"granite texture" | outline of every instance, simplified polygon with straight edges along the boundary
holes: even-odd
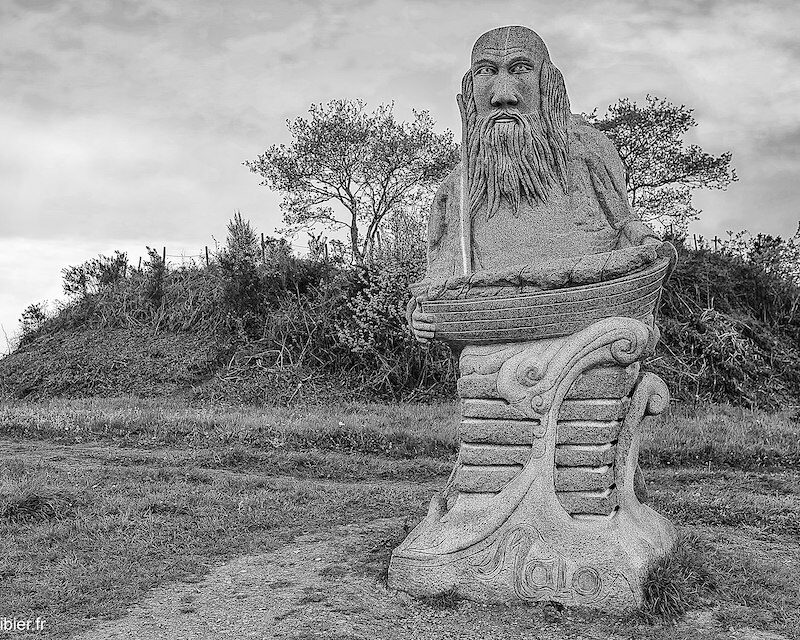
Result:
[[[524,265],[545,265],[559,259],[581,258],[650,243],[661,244],[654,232],[637,218],[628,204],[622,162],[612,142],[601,132],[587,124],[581,116],[570,114],[569,101],[562,74],[551,62],[547,48],[539,36],[525,27],[507,27],[489,31],[476,41],[458,100],[462,112],[463,150],[461,163],[440,186],[432,205],[428,228],[428,278],[434,282],[478,271],[496,271]],[[467,247],[463,247],[464,223],[469,228]],[[462,209],[468,213],[468,220],[462,220]],[[620,269],[624,269],[624,258],[620,258]]]
[[[588,254],[534,261],[493,270],[482,270],[465,274],[454,275],[444,279],[428,278],[413,285],[414,292],[427,300],[458,299],[507,295],[509,287],[517,288],[516,293],[533,293],[538,291],[608,281],[652,264],[658,256],[656,247],[649,244],[593,254]]]
[[[570,154],[571,182],[568,187],[570,195],[559,193],[548,204],[524,205],[516,215],[501,204],[500,212],[487,221],[479,214],[471,220],[472,236],[472,272],[514,270],[525,264],[535,275],[530,282],[544,287],[559,286],[571,263],[583,260],[589,272],[582,277],[584,281],[601,281],[604,261],[590,262],[587,256],[612,252],[615,267],[620,273],[640,265],[643,258],[637,251],[622,251],[647,238],[653,239],[653,245],[660,245],[651,229],[642,224],[628,206],[620,158],[612,144],[600,131],[582,122],[581,116],[571,116],[568,138],[574,146]],[[432,204],[428,227],[428,264],[427,277],[433,284],[464,276],[460,261],[459,213],[461,165],[458,165],[439,188]],[[585,143],[591,141],[594,151],[590,154],[593,169],[615,177],[608,185],[588,179],[587,151]],[[548,262],[558,259],[560,268],[552,275],[547,275]]]
[[[650,563],[671,549],[677,537],[673,525],[645,504],[646,489],[637,460],[642,421],[666,408],[670,396],[662,380],[640,370],[640,361],[652,352],[660,335],[655,322],[662,289],[677,255],[637,218],[628,204],[621,161],[610,140],[571,113],[564,82],[540,37],[525,27],[505,27],[487,32],[476,42],[458,100],[463,128],[461,165],[438,188],[429,219],[427,274],[416,286],[408,308],[409,321],[418,341],[445,340],[459,353],[461,413],[459,458],[445,489],[431,500],[427,515],[392,554],[388,585],[416,595],[433,595],[455,588],[462,597],[483,602],[552,601],[622,613],[636,607],[642,600],[642,582]]]
[[[593,378],[607,390],[609,379],[617,379],[617,396],[632,388],[628,377],[653,344],[653,331],[648,325],[631,318],[604,319],[569,337],[507,345],[465,347],[460,356],[461,375],[495,376],[494,386],[481,387],[482,398],[463,398],[462,444],[457,466],[448,487],[431,501],[428,514],[393,554],[389,571],[390,585],[417,595],[432,595],[455,587],[463,597],[490,602],[551,600],[619,612],[630,610],[641,601],[640,585],[650,561],[673,546],[676,531],[668,521],[637,499],[634,489],[641,424],[646,415],[658,415],[667,405],[669,395],[662,381],[652,374],[639,374],[629,397],[568,400],[572,388],[579,379],[584,390]],[[492,432],[504,434],[492,440]]]

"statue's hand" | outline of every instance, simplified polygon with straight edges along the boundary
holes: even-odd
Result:
[[[649,245],[647,244],[659,245],[663,242],[655,233],[651,227],[637,219],[629,219],[623,227],[623,231],[628,243],[632,246]]]
[[[422,312],[421,306],[416,298],[412,298],[409,302],[407,308],[407,319],[417,341],[423,344],[429,343],[435,336],[435,320],[434,315]]]
[[[669,259],[670,263],[670,273],[674,270],[678,257],[675,247],[669,242],[667,242],[655,236],[651,228],[640,221],[632,221],[627,224],[625,228],[625,232],[630,244],[634,246],[641,245],[650,245],[655,247],[657,255]]]

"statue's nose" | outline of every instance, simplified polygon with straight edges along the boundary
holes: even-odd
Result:
[[[492,95],[491,104],[497,108],[503,108],[518,105],[518,98],[509,74],[501,72],[496,77],[496,81]]]

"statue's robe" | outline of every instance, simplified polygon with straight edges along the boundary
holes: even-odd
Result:
[[[546,202],[531,205],[523,198],[516,216],[505,198],[501,203],[499,211],[488,220],[485,207],[476,214],[471,223],[472,271],[497,270],[532,264],[544,264],[555,259],[602,253],[640,244],[648,237],[658,239],[653,231],[639,220],[629,206],[626,193],[623,166],[619,155],[609,138],[574,114],[569,120],[568,141],[568,178],[567,193],[558,185],[551,188]],[[463,274],[461,247],[460,205],[460,164],[440,186],[433,201],[428,226],[428,280],[440,281]]]

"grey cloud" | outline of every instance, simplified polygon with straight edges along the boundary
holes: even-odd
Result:
[[[780,35],[799,19],[788,3],[618,1],[597,3],[513,0],[504,4],[412,1],[401,6],[388,0],[349,2],[184,2],[161,0],[114,2],[88,1],[39,5],[38,11],[23,11],[18,4],[11,22],[5,21],[0,53],[13,69],[0,74],[0,91],[15,98],[3,108],[8,119],[35,138],[45,124],[61,135],[71,119],[96,117],[104,126],[87,127],[84,152],[95,155],[87,165],[69,161],[52,189],[72,189],[58,207],[84,233],[110,233],[116,225],[130,232],[135,208],[172,213],[142,214],[157,227],[191,217],[181,210],[190,208],[199,228],[222,208],[222,202],[264,202],[271,220],[278,216],[266,190],[239,164],[272,143],[287,140],[284,120],[306,112],[309,104],[339,97],[363,97],[372,105],[395,100],[400,115],[414,107],[430,109],[440,125],[458,131],[458,113],[453,99],[474,37],[497,24],[527,23],[540,31],[565,74],[575,110],[603,109],[623,94],[641,99],[648,91],[697,108],[699,142],[714,152],[732,149],[737,166],[755,166],[759,157],[791,158],[793,151],[781,132],[797,128],[796,48]],[[117,139],[117,149],[137,138],[150,144],[152,158],[113,151],[92,141],[99,136]],[[46,212],[29,210],[13,223],[16,233],[36,234]],[[32,158],[15,170],[34,183],[41,169]],[[746,206],[756,206],[749,198],[764,189],[754,184],[742,190]],[[705,207],[709,219],[722,214],[723,203]],[[783,198],[772,214],[777,220],[787,216]],[[61,144],[54,138],[40,148]],[[38,198],[39,207],[53,206]]]

